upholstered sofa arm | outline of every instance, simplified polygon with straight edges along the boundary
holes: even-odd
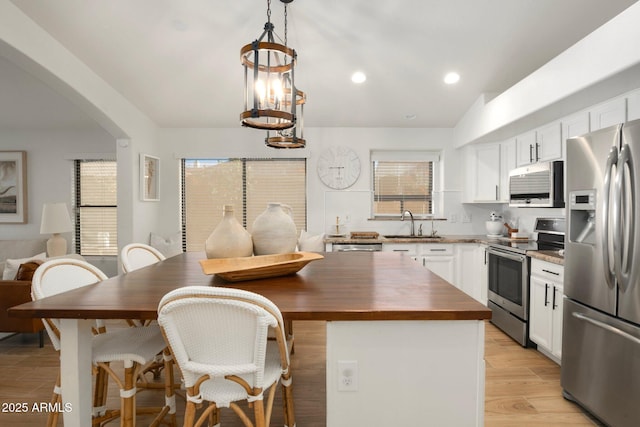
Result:
[[[37,319],[20,318],[11,316],[7,313],[8,308],[27,302],[31,301],[31,281],[5,280],[0,280],[0,332],[22,332],[33,333],[41,331],[43,327],[41,320]]]

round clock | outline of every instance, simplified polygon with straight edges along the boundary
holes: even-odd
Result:
[[[318,159],[317,169],[319,177],[324,184],[333,189],[344,189],[353,185],[359,177],[361,168],[360,160],[357,154],[351,149],[347,147],[331,147],[323,152]]]

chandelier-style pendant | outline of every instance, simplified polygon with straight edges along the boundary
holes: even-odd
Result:
[[[300,90],[296,90],[296,103],[299,107],[299,113],[296,118],[296,122],[294,126],[288,129],[279,130],[272,136],[270,131],[267,131],[267,136],[265,139],[265,144],[270,147],[277,148],[304,148],[306,144],[306,140],[304,138],[304,105],[306,102],[306,94]],[[300,131],[298,136],[298,130]]]
[[[244,70],[244,111],[239,115],[243,126],[259,129],[272,130],[281,130],[288,129],[294,126],[296,122],[296,116],[297,96],[294,80],[294,69],[297,57],[296,51],[282,44],[276,42],[274,36],[274,27],[270,20],[270,1],[268,1],[267,20],[262,34],[258,39],[242,47],[241,52],[241,60]],[[286,14],[285,16],[285,33],[286,31]]]

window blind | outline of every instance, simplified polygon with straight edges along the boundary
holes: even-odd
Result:
[[[115,161],[93,160],[75,160],[75,222],[76,226],[74,239],[77,253],[84,255],[101,255],[118,256],[117,237],[117,165]]]
[[[433,161],[395,161],[373,160],[374,216],[392,216],[401,215],[405,210],[409,210],[416,216],[427,216],[433,213],[432,195],[433,191]]]
[[[222,218],[223,205],[228,204],[234,205],[234,212],[237,219],[249,232],[256,217],[265,210],[268,202],[278,202],[292,206],[294,221],[298,230],[306,229],[306,159],[182,159],[182,218],[183,246],[185,251],[204,251],[204,242]]]

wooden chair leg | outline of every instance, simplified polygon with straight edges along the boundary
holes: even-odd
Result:
[[[165,403],[169,410],[168,414],[170,419],[169,422],[171,426],[176,427],[176,402],[174,388],[174,372],[173,368],[174,364],[173,357],[169,349],[167,347],[163,352],[165,383]]]
[[[293,396],[292,383],[290,374],[282,377],[284,415],[285,419],[285,426],[291,427],[295,427],[295,417],[293,400]]]
[[[185,408],[184,423],[184,427],[191,427],[194,425],[196,412],[196,405],[193,401],[187,400]],[[190,396],[190,394],[187,395]]]
[[[135,427],[135,417],[136,419],[135,408],[136,394],[135,379],[136,363],[131,361],[125,362],[124,377],[124,388],[120,390],[121,402],[121,427]]]
[[[60,374],[59,372],[55,385],[51,400],[52,407],[56,407],[56,404],[60,404],[62,401],[60,391],[60,385],[61,381]],[[47,420],[46,427],[56,427],[58,422],[59,412],[57,411],[50,411],[48,415]]]
[[[96,376],[94,392],[93,407],[93,417],[99,417],[105,414],[106,410],[106,402],[108,391],[108,375],[106,371],[100,367],[96,367]]]
[[[256,427],[265,427],[265,418],[264,401],[261,397],[260,399],[255,401],[251,402],[253,406],[254,410],[254,418]],[[259,394],[263,391],[259,389],[254,389],[255,394]]]

